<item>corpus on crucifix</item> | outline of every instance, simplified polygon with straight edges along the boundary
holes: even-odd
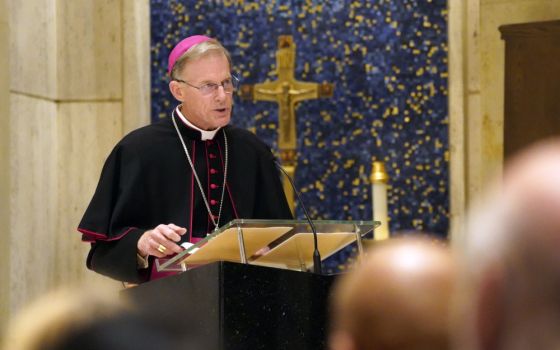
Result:
[[[290,176],[294,177],[297,161],[297,141],[295,108],[297,103],[306,100],[333,96],[333,83],[321,83],[307,82],[296,80],[294,76],[296,48],[291,35],[279,36],[278,43],[279,48],[276,53],[276,72],[278,77],[276,81],[241,86],[241,98],[256,101],[269,101],[278,103],[279,110],[278,117],[278,146],[283,167]],[[294,194],[288,180],[284,178],[284,188],[290,207],[294,212]]]

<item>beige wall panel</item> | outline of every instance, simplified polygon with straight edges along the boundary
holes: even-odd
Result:
[[[450,177],[451,231],[455,239],[464,229],[463,219],[468,209],[487,189],[493,178],[501,174],[503,163],[504,60],[504,43],[501,39],[498,27],[505,24],[550,20],[560,18],[560,0],[449,0],[449,23],[450,55],[449,59],[450,147]]]
[[[88,280],[96,274],[86,269],[85,260],[89,248],[89,244],[81,242],[81,236],[76,230],[83,214],[93,194],[97,184],[103,163],[111,150],[121,137],[122,131],[121,115],[122,104],[117,102],[109,103],[64,103],[59,105],[57,118],[58,152],[56,156],[57,167],[59,171],[58,191],[59,201],[57,209],[56,235],[55,239],[57,255],[53,256],[55,270],[58,272],[54,277],[57,284]]]
[[[141,126],[149,124],[151,112],[150,101],[150,35],[149,0],[123,0],[123,45],[124,49],[123,56],[123,129],[125,134]]]
[[[56,93],[56,78],[57,65],[55,48],[56,44],[56,2],[51,0],[37,0],[29,1],[7,0],[10,25],[10,55],[11,89],[23,93],[49,98],[53,98]]]
[[[456,237],[461,233],[463,225],[462,220],[465,212],[466,200],[465,176],[466,172],[465,145],[465,102],[464,69],[466,61],[465,56],[465,49],[463,43],[464,33],[463,29],[467,19],[464,15],[464,3],[460,0],[449,0],[449,25],[448,29],[449,43],[449,72],[448,87],[449,91],[448,100],[450,120],[449,120],[450,184],[450,237]]]
[[[11,205],[10,266],[11,311],[17,310],[28,301],[42,294],[52,286],[54,271],[55,235],[55,217],[58,205],[56,191],[57,186],[55,158],[53,156],[56,152],[56,103],[15,94],[11,94],[11,115],[10,126],[12,131],[10,143],[11,155]]]
[[[56,100],[120,99],[122,95],[122,16],[121,0],[58,0],[57,5],[57,38],[56,53],[59,61],[56,80],[59,81]]]
[[[149,0],[0,0],[0,165],[10,169],[0,175],[1,214],[0,223],[5,229],[0,249],[1,275],[0,302],[2,326],[17,311],[34,299],[61,285],[82,283],[119,288],[121,284],[86,270],[85,259],[89,246],[81,241],[76,228],[95,189],[104,160],[123,132],[123,119],[129,130],[149,122]],[[123,54],[123,36],[127,38],[127,53]],[[123,96],[123,81],[127,81],[127,95]]]
[[[9,144],[10,139],[9,100],[9,57],[7,53],[9,52],[9,32],[6,0],[0,0],[0,168],[3,169],[0,173],[0,227],[4,228],[0,234],[0,268],[0,299],[0,340],[2,337],[2,331],[5,327],[8,319],[10,300],[9,278],[10,260],[10,249],[9,245],[10,225],[10,172],[5,169],[10,169]]]
[[[479,38],[480,34],[480,0],[462,0],[464,3],[463,7],[465,12],[461,15],[465,18],[464,25],[466,30],[465,35],[466,50],[465,55],[466,55],[465,62],[468,63],[467,76],[467,93],[471,94],[480,92],[480,63],[480,42]]]
[[[481,102],[481,115],[480,134],[483,154],[482,155],[485,166],[482,167],[482,179],[486,181],[493,176],[499,175],[502,171],[503,155],[504,81],[504,54],[505,46],[498,29],[500,25],[516,23],[551,20],[560,18],[560,0],[482,0],[481,10],[480,49],[481,65],[480,70],[483,98]]]
[[[467,139],[466,140],[467,162],[466,169],[466,186],[467,190],[466,201],[467,206],[471,204],[473,198],[479,195],[481,188],[482,177],[481,172],[484,167],[484,160],[482,156],[482,150],[483,146],[480,137],[477,137],[479,131],[472,132],[481,124],[482,118],[480,114],[481,91],[480,70],[481,63],[480,56],[480,1],[476,0],[467,1],[465,8],[467,12],[463,14],[467,19],[465,25],[466,30],[465,35],[466,48],[465,57],[465,61],[468,65],[466,70],[467,74],[466,87],[466,118],[465,122]]]
[[[467,102],[466,106],[467,110],[466,118],[467,138],[467,155],[468,163],[466,172],[467,190],[467,206],[472,205],[473,200],[479,196],[483,190],[484,184],[484,178],[483,173],[485,167],[483,153],[484,144],[483,144],[479,130],[481,122],[480,109],[480,105],[482,97],[480,93],[472,93],[467,95]]]
[[[64,285],[80,283],[101,283],[115,288],[120,285],[85,269],[85,260],[89,245],[82,242],[76,228],[95,189],[104,160],[121,135],[121,103],[73,103],[59,104],[12,93],[11,102],[12,107],[11,172],[13,178],[11,192],[11,220],[13,228],[10,239],[10,271],[11,313],[16,312],[29,302],[50,290]]]

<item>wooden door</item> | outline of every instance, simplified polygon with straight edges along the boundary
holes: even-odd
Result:
[[[560,21],[506,25],[499,28],[505,43],[505,90],[504,123],[504,154],[505,158],[522,148],[537,140],[555,135],[560,137]]]

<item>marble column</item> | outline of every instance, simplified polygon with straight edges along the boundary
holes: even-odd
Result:
[[[7,0],[10,32],[10,116],[9,120],[10,192],[9,269],[9,304],[12,315],[31,300],[58,286],[85,282],[108,283],[115,287],[119,285],[88,271],[84,266],[88,245],[81,242],[76,228],[96,186],[103,161],[124,132],[149,122],[149,1],[119,0]]]
[[[0,234],[0,272],[0,338],[2,338],[1,330],[4,329],[9,316],[10,294],[9,278],[10,264],[10,248],[7,243],[10,233],[10,172],[6,170],[10,168],[9,155],[10,127],[9,108],[9,49],[9,40],[7,6],[6,0],[0,0],[0,170],[0,212],[0,228],[2,231]]]

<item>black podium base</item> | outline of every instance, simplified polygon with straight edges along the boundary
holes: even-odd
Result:
[[[225,262],[216,262],[173,276],[150,282],[134,288],[123,291],[123,295],[141,308],[148,310],[158,318],[178,323],[184,330],[186,335],[194,337],[204,342],[206,350],[277,349],[327,349],[326,341],[328,328],[328,294],[335,277],[249,265]]]

